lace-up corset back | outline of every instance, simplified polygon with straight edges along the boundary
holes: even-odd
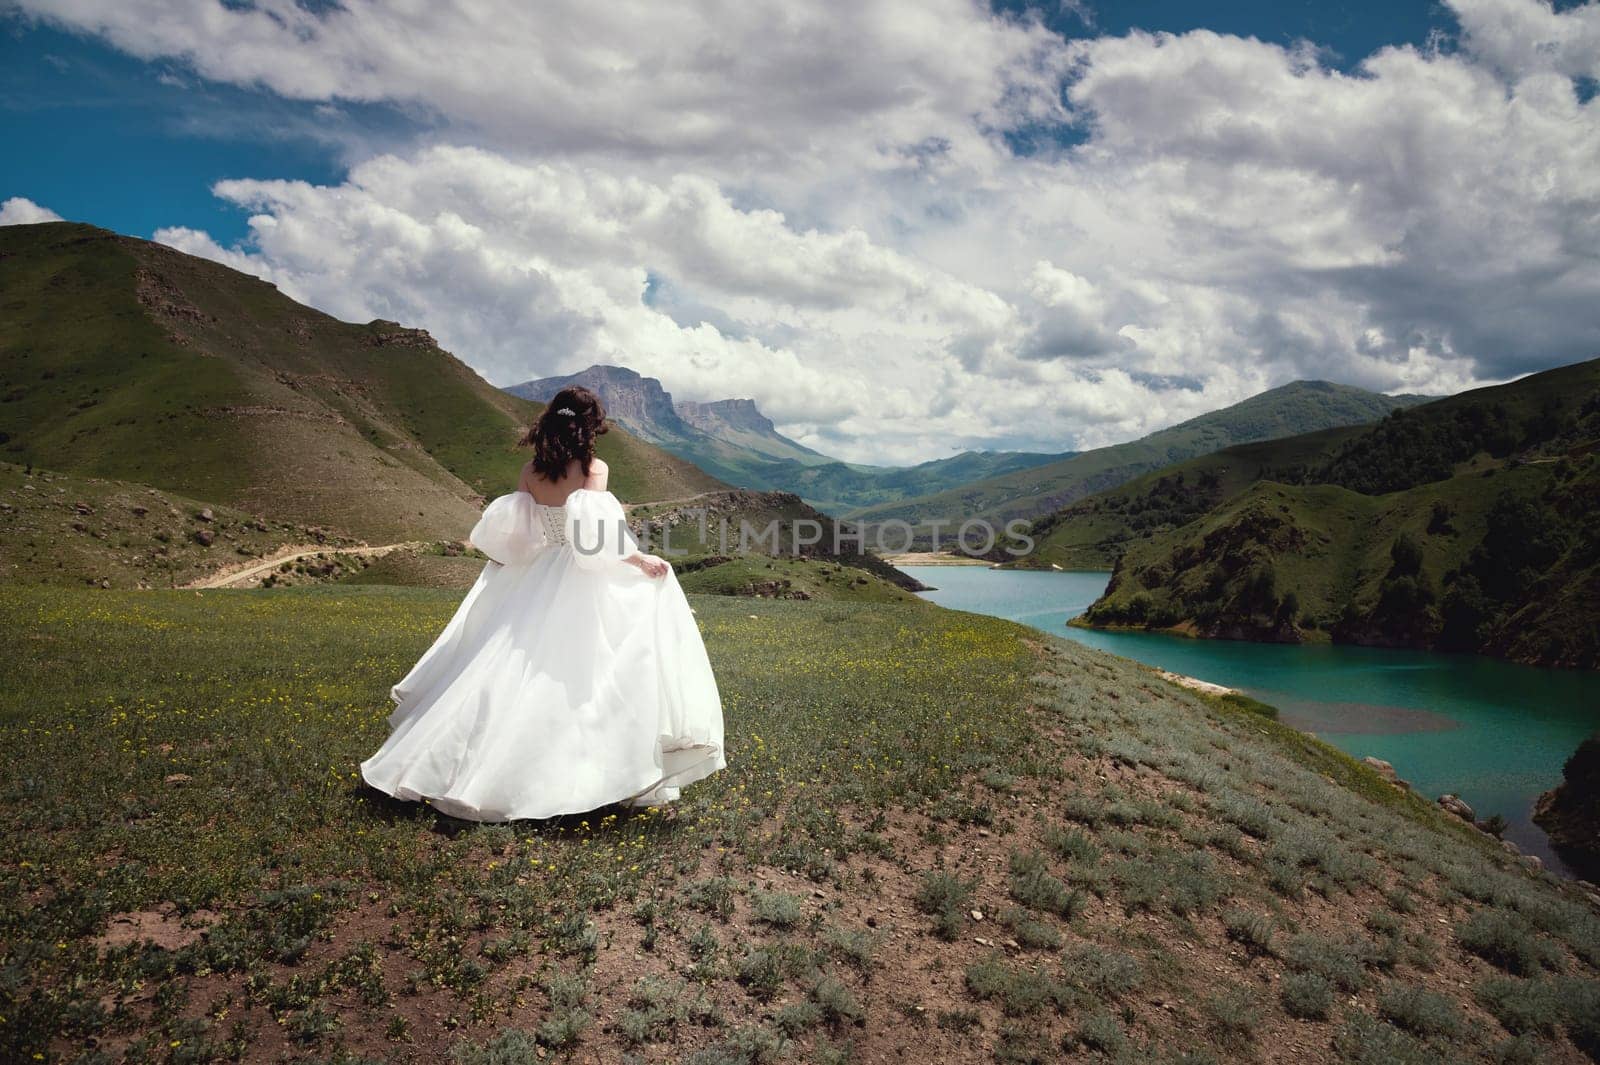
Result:
[[[566,528],[566,508],[564,504],[553,506],[539,503],[536,508],[547,540],[550,544],[559,546],[567,543]]]

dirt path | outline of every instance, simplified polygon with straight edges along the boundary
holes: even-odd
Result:
[[[270,556],[251,562],[231,565],[219,571],[183,585],[184,588],[201,589],[223,588],[239,586],[264,573],[272,570],[283,563],[324,553],[341,553],[350,555],[380,557],[398,549],[424,546],[427,541],[409,541],[383,545],[339,546],[327,544],[300,544],[281,547]],[[717,495],[726,494],[726,490],[717,490],[675,499],[646,501],[624,505],[624,509],[630,511],[638,507],[682,504]]]
[[[229,567],[187,584],[182,587],[198,589],[223,588],[241,585],[252,578],[277,568],[281,564],[316,555],[337,553],[359,556],[382,556],[399,549],[423,546],[427,541],[409,541],[384,545],[338,546],[326,544],[287,545],[268,557],[249,563]]]
[[[672,499],[642,501],[622,504],[625,511],[630,511],[642,507],[653,507],[682,504],[717,495],[725,495],[733,491],[745,491],[740,489],[722,489],[724,490],[708,491],[689,496]]]

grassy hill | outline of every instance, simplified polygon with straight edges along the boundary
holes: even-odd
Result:
[[[0,1060],[460,1064],[595,1060],[730,1065],[911,1059],[963,1062],[1402,1063],[1600,1060],[1600,903],[1319,741],[1285,728],[1242,701],[1198,696],[1130,662],[1000,621],[914,603],[852,604],[693,597],[726,706],[729,769],[688,790],[675,818],[619,811],[508,826],[464,824],[366,790],[355,769],[385,735],[386,690],[434,637],[458,601],[454,592],[337,586],[257,592],[131,592],[21,588],[0,599],[0,792],[10,812],[0,830]]]
[[[259,279],[162,246],[71,222],[0,228],[0,453],[7,461],[73,475],[137,483],[284,522],[318,525],[375,542],[460,536],[475,520],[479,498],[513,487],[523,456],[513,447],[518,433],[540,408],[492,387],[423,332],[380,320],[355,326],[302,306]],[[688,463],[615,433],[601,451],[618,469],[615,488],[624,499],[671,498],[721,486]]]
[[[1309,381],[1292,383],[1133,441],[1080,453],[1071,457],[894,504],[868,507],[851,512],[850,517],[871,523],[899,520],[916,524],[931,520],[947,520],[954,527],[966,518],[983,517],[998,526],[1013,518],[1038,519],[1085,496],[1117,486],[1148,472],[1232,445],[1375,421],[1389,412],[1423,401],[1423,396],[1387,396],[1329,382]]]
[[[728,582],[731,573],[766,567],[774,554],[849,566],[863,585],[887,584],[908,592],[922,589],[920,582],[871,553],[862,551],[846,537],[848,526],[839,525],[840,543],[834,544],[835,521],[790,492],[731,491],[706,494],[688,501],[642,504],[630,508],[629,519],[644,546],[670,558],[679,571],[706,570],[733,562],[741,563],[724,575],[694,578],[701,587]]]
[[[1123,485],[1091,495],[1032,523],[1035,548],[1028,556],[1011,564],[1022,568],[1109,569],[1132,540],[1144,539],[1185,524],[1244,491],[1261,479],[1280,480],[1297,475],[1307,464],[1325,462],[1337,446],[1364,432],[1363,427],[1351,426],[1226,448],[1137,477]]]
[[[265,556],[284,543],[327,543],[331,550],[350,541],[322,528],[264,519],[236,509],[211,504],[134,483],[64,475],[0,463],[0,576],[5,584],[88,584],[119,588],[180,586],[233,563]]]
[[[1530,376],[1512,384],[1474,391],[1402,412],[1344,440],[1302,439],[1282,443],[1279,468],[1288,484],[1263,478],[1240,490],[1178,489],[1171,522],[1128,544],[1104,597],[1085,614],[1087,623],[1175,629],[1199,635],[1292,641],[1315,639],[1485,652],[1531,663],[1600,667],[1600,427],[1600,359]],[[1266,471],[1275,460],[1270,447],[1255,468]],[[1094,527],[1086,524],[1070,535],[1085,539]]]

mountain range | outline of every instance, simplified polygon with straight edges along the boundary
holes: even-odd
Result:
[[[1370,422],[1392,411],[1426,401],[1428,397],[1409,395],[1389,396],[1326,381],[1296,381],[1131,441],[1065,456],[1021,470],[980,479],[941,492],[853,511],[852,517],[870,524],[898,520],[920,528],[930,521],[941,521],[952,529],[968,518],[984,518],[998,528],[1015,518],[1037,519],[1092,493],[1120,485],[1141,474],[1233,445]]]
[[[562,388],[578,383],[595,391],[606,405],[608,416],[633,433],[725,481],[746,488],[793,492],[812,505],[837,516],[849,516],[861,508],[934,493],[972,481],[1059,460],[1063,454],[971,451],[909,467],[886,467],[848,463],[829,457],[782,435],[751,399],[726,399],[707,402],[675,401],[658,380],[624,367],[595,365],[577,373],[529,381],[506,388],[512,395],[545,403]]]
[[[1600,421],[1600,360],[1590,360],[1395,412],[1366,428],[1311,434],[1216,452],[1080,502],[1039,522],[1045,561],[1116,554],[1111,584],[1083,618],[1087,624],[1177,631],[1192,635],[1295,642],[1319,640],[1480,652],[1530,663],[1593,668],[1600,666]]]

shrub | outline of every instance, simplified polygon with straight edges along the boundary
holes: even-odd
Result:
[[[1268,916],[1248,911],[1235,909],[1224,912],[1222,919],[1229,938],[1241,944],[1252,954],[1265,955],[1272,953],[1272,941],[1276,923]]]
[[[1281,982],[1280,997],[1284,1010],[1292,1017],[1304,1020],[1327,1020],[1333,1003],[1332,985],[1324,976],[1310,972],[1287,974]]]
[[[1032,916],[1029,912],[1019,907],[1012,907],[1001,913],[999,920],[1009,929],[1021,947],[1036,949],[1055,949],[1061,945],[1061,936],[1053,926]]]
[[[831,927],[824,931],[822,938],[827,949],[836,956],[863,971],[871,970],[878,945],[878,936],[866,931]]]
[[[799,923],[803,915],[802,903],[798,897],[790,894],[758,891],[752,895],[752,909],[757,920],[779,928],[789,928]]]
[[[491,1042],[480,1045],[463,1042],[456,1044],[451,1051],[451,1061],[456,1065],[524,1065],[528,1062],[537,1061],[540,1049],[534,1037],[525,1031],[514,1028],[503,1029]]]
[[[1202,1011],[1211,1034],[1221,1045],[1234,1049],[1242,1048],[1253,1040],[1261,1019],[1261,1014],[1254,995],[1246,988],[1234,988],[1205,1000]]]
[[[864,1021],[865,1013],[848,987],[835,977],[827,974],[818,974],[812,984],[809,992],[811,1000],[816,1004],[824,1019],[831,1024],[838,1024],[846,1021],[859,1022]]]
[[[1044,830],[1043,841],[1047,849],[1057,857],[1066,860],[1079,860],[1091,863],[1099,861],[1100,849],[1082,829],[1049,826]]]
[[[966,912],[969,908],[977,880],[966,881],[941,871],[934,871],[924,875],[917,893],[916,904],[921,911],[934,917],[935,931],[942,939],[954,939],[964,929]]]
[[[1282,953],[1291,970],[1319,975],[1344,992],[1358,992],[1368,981],[1363,961],[1365,951],[1362,945],[1355,943],[1343,944],[1309,934],[1301,934],[1290,939]]]
[[[684,888],[684,902],[692,909],[712,915],[724,920],[728,919],[734,911],[734,888],[733,881],[726,877],[715,877],[692,882]]]
[[[1424,1038],[1452,1036],[1460,1033],[1465,1024],[1459,1010],[1452,1001],[1436,993],[1412,986],[1396,986],[1385,991],[1379,996],[1378,1007],[1381,1016],[1407,1031]]]
[[[1335,1036],[1334,1046],[1341,1059],[1354,1065],[1436,1065],[1438,1058],[1434,1052],[1413,1038],[1393,1027],[1379,1021],[1364,1012],[1355,1011]]]
[[[1552,1036],[1556,1033],[1564,1015],[1563,1003],[1556,987],[1550,982],[1542,979],[1530,980],[1501,976],[1492,976],[1479,983],[1475,990],[1475,998],[1509,1032],[1516,1035],[1533,1034]]]
[[[1097,1010],[1084,1019],[1077,1032],[1077,1040],[1083,1045],[1093,1050],[1108,1054],[1119,1053],[1126,1045],[1128,1040],[1120,1020],[1115,1016],[1104,1010]]]
[[[768,1065],[781,1059],[788,1051],[788,1040],[763,1028],[753,1026],[740,1029],[727,1038],[684,1059],[684,1065]]]
[[[1560,968],[1560,955],[1552,945],[1538,938],[1523,921],[1498,911],[1485,909],[1476,913],[1456,928],[1457,939],[1465,949],[1494,965],[1514,974],[1526,976],[1536,975],[1545,967]]]
[[[1143,972],[1137,960],[1129,955],[1085,944],[1067,949],[1062,958],[1066,979],[1076,986],[1097,996],[1115,998],[1137,988],[1143,979]]]
[[[982,1000],[997,999],[1006,1015],[1021,1016],[1035,1014],[1048,1007],[1061,1011],[1071,1005],[1074,999],[1071,988],[1044,972],[1015,968],[996,958],[989,958],[968,967],[965,974],[966,985],[972,994]]]
[[[1010,861],[1010,895],[1025,906],[1070,919],[1078,914],[1086,903],[1086,898],[1082,892],[1071,889],[1048,871],[1046,860],[1039,852],[1013,852]]]

